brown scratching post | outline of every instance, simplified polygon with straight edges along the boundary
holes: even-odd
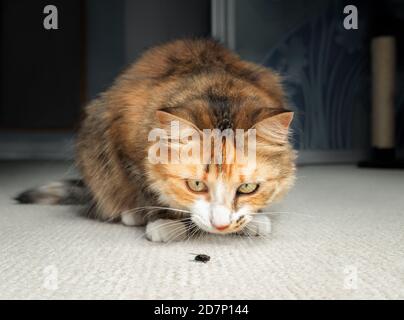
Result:
[[[394,102],[395,90],[396,56],[396,40],[394,36],[390,35],[381,35],[373,38],[371,45],[372,90],[372,104],[371,125],[372,135],[371,139],[372,145],[371,159],[359,163],[359,167],[390,168],[404,168],[404,161],[400,161],[396,159],[395,138],[395,107]]]

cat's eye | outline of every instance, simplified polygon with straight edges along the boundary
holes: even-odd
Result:
[[[254,183],[245,183],[241,185],[240,185],[238,189],[237,188],[237,193],[242,194],[250,194],[257,190],[258,188],[258,184]]]
[[[205,183],[199,180],[187,180],[186,183],[189,189],[194,192],[206,192],[208,189]]]

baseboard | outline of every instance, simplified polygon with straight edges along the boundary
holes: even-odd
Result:
[[[367,158],[368,152],[365,150],[299,150],[298,153],[297,164],[300,165],[326,164],[355,164],[360,161]]]
[[[49,160],[71,160],[74,156],[74,133],[20,133],[10,132],[8,133],[0,132],[0,159],[7,160],[21,160],[26,159]],[[344,164],[355,163],[367,158],[367,152],[364,150],[299,150],[297,162],[300,165],[325,164]]]
[[[74,133],[47,133],[25,132],[0,132],[0,160],[23,160],[27,159],[42,160],[70,160],[74,158]]]

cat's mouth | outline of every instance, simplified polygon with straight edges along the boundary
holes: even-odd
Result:
[[[203,221],[202,221],[196,216],[192,216],[191,218],[195,225],[202,230],[209,233],[218,234],[223,234],[221,235],[236,233],[242,231],[247,225],[251,220],[253,218],[249,215],[245,215],[241,217],[240,217],[236,220],[231,222],[229,225],[225,226],[215,226],[210,223]]]

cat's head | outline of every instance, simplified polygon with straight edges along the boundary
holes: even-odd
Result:
[[[217,161],[218,155],[213,152],[214,146],[210,149],[211,153],[206,157],[204,146],[208,138],[211,143],[213,138],[197,127],[191,120],[163,111],[157,111],[157,117],[160,129],[165,131],[167,135],[162,144],[167,146],[169,153],[166,163],[149,163],[148,173],[151,181],[150,186],[159,197],[160,202],[170,207],[189,211],[192,220],[198,227],[207,232],[224,234],[240,231],[251,219],[254,214],[282,197],[293,184],[295,171],[295,155],[288,141],[289,127],[293,116],[293,112],[286,112],[262,118],[251,127],[252,131],[246,131],[244,135],[244,152],[249,144],[248,137],[252,132],[255,137],[255,152],[253,161],[242,161],[235,156],[236,150],[235,144],[226,139],[221,140],[222,144],[221,162]],[[185,161],[180,157],[180,163],[173,155],[191,154],[189,140],[190,135],[199,136],[201,140],[196,140],[200,147],[200,153],[196,152],[197,156]],[[187,143],[179,141],[177,137],[169,136],[174,123],[181,139],[186,137]],[[156,154],[162,157],[160,148]],[[210,163],[205,162],[207,158],[211,159]],[[163,145],[159,144],[158,149]]]

